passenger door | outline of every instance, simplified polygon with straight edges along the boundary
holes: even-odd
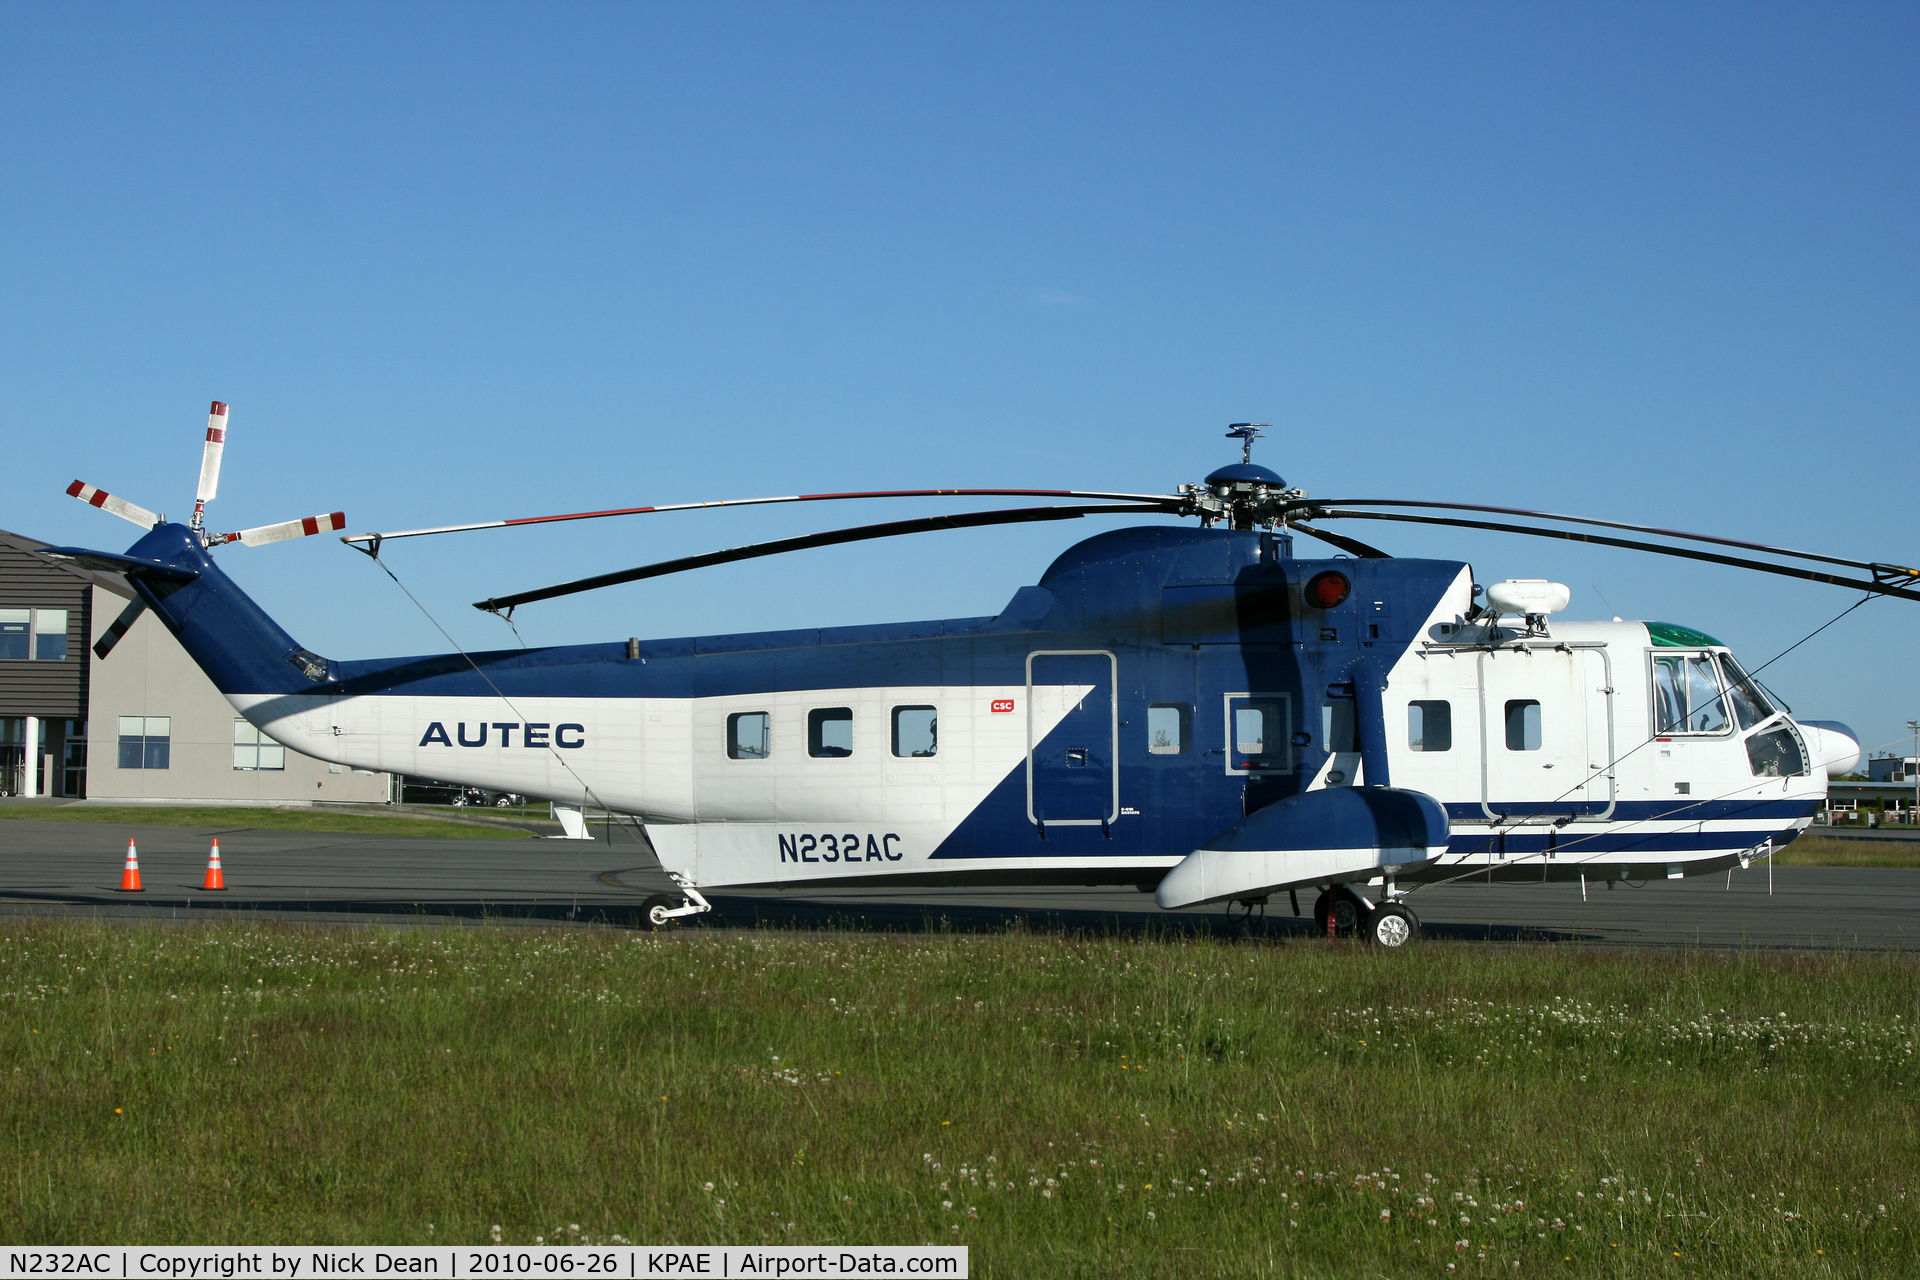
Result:
[[[1613,803],[1611,686],[1608,656],[1600,649],[1497,649],[1479,655],[1482,728],[1483,810],[1490,816],[1514,822],[1549,822],[1570,816],[1596,818],[1610,814]]]
[[[1030,654],[1027,661],[1028,755],[1028,817],[1037,825],[1107,825],[1119,817],[1118,774],[1117,664],[1114,654],[1104,651],[1038,651]],[[1049,733],[1043,727],[1059,717]]]

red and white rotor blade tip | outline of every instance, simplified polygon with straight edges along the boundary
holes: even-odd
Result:
[[[90,505],[120,517],[149,530],[161,523],[161,518],[156,514],[105,491],[76,480],[65,490],[68,494]]]
[[[203,504],[216,498],[228,422],[229,405],[215,400],[211,405],[195,502]]]
[[[257,545],[341,530],[346,527],[344,512],[329,513],[245,530],[224,536],[221,541],[236,541],[248,545]]]

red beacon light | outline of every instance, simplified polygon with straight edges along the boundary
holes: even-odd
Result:
[[[1333,570],[1327,570],[1316,574],[1306,583],[1302,593],[1307,605],[1321,609],[1334,608],[1346,601],[1351,593],[1351,582],[1343,573]]]

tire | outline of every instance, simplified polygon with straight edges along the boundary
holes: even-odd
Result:
[[[1368,914],[1365,924],[1364,935],[1366,940],[1378,946],[1389,948],[1405,947],[1417,941],[1421,935],[1418,919],[1410,910],[1396,903],[1384,903]]]
[[[506,808],[511,807],[510,801],[507,797],[503,796],[495,799],[493,803],[495,808]]]
[[[679,919],[663,913],[674,910],[684,905],[683,900],[675,895],[663,894],[656,894],[647,898],[642,906],[641,916],[644,923],[649,930],[657,931],[674,927]]]
[[[1361,903],[1345,888],[1322,892],[1315,901],[1313,912],[1317,936],[1328,936],[1328,915],[1332,914],[1334,925],[1334,935],[1340,937],[1353,937],[1359,929],[1365,910]]]

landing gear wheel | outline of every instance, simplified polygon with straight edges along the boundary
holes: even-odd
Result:
[[[1420,927],[1417,917],[1405,907],[1397,903],[1384,903],[1368,914],[1363,934],[1367,940],[1382,947],[1395,948],[1406,946],[1420,938]]]
[[[1353,937],[1360,926],[1366,909],[1347,889],[1340,888],[1322,892],[1315,901],[1313,912],[1317,933],[1321,936]],[[1329,915],[1332,919],[1332,932],[1329,936]]]
[[[650,930],[656,931],[672,927],[677,923],[678,917],[671,916],[666,913],[679,909],[685,902],[676,895],[662,894],[654,894],[646,899],[642,907],[642,919]]]

